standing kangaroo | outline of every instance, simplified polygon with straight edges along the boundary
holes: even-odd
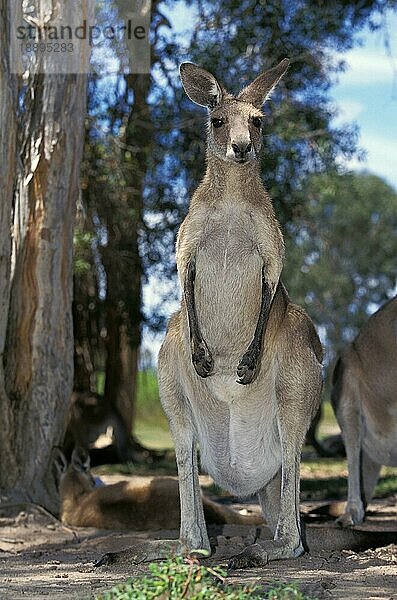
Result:
[[[149,481],[122,481],[114,484],[98,486],[90,471],[90,461],[88,453],[83,448],[74,448],[69,466],[61,450],[55,456],[55,465],[58,472],[60,502],[60,516],[62,523],[73,526],[90,527],[109,529],[127,529],[140,530],[175,529],[179,527],[180,517],[178,482],[170,477],[157,477]],[[255,525],[262,524],[263,520],[258,514],[242,515],[230,507],[221,505],[203,496],[205,514],[209,523]]]
[[[356,338],[342,353],[335,367],[331,399],[336,416],[341,429],[346,450],[348,465],[348,500],[345,513],[337,520],[340,525],[349,526],[360,524],[364,518],[366,505],[370,502],[382,465],[397,466],[397,297],[396,296],[377,311],[365,324]]]
[[[311,320],[301,308],[292,304],[280,279],[284,250],[283,240],[270,200],[260,177],[259,156],[261,141],[262,105],[287,69],[289,61],[285,58],[278,66],[263,73],[235,97],[227,93],[212,74],[191,63],[181,64],[180,73],[183,86],[190,100],[209,109],[206,175],[192,198],[188,214],[181,226],[177,241],[177,263],[183,294],[180,310],[170,319],[166,336],[160,351],[158,370],[161,402],[168,418],[175,445],[180,487],[181,515],[180,544],[184,554],[196,549],[210,550],[199,489],[197,451],[199,445],[202,465],[220,486],[239,496],[257,494],[268,524],[274,533],[274,540],[255,543],[230,560],[231,569],[266,564],[268,560],[299,556],[304,552],[299,519],[299,468],[301,447],[312,418],[319,406],[322,383],[321,363],[322,349]]]

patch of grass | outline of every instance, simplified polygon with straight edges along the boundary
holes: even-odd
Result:
[[[385,467],[382,470],[380,478],[375,489],[375,497],[386,497],[392,494],[397,493],[397,468]]]
[[[329,498],[336,499],[343,499],[347,493],[347,472],[346,461],[342,459],[324,458],[304,460],[301,464],[301,500],[314,500],[318,501]]]
[[[162,410],[159,399],[159,393],[156,372],[151,369],[144,371],[139,371],[137,375],[137,383],[136,406],[137,412],[143,420],[147,420],[151,421],[158,418],[165,419],[165,416]]]
[[[154,370],[139,371],[137,378],[136,413],[136,417],[134,425],[134,433],[143,445],[149,448],[158,449],[166,449],[174,447],[172,441],[168,426],[168,423],[160,404],[157,377]]]
[[[104,394],[105,384],[105,372],[103,371],[99,371],[97,372],[96,373],[96,389],[98,394],[102,395]]]
[[[218,567],[211,568],[200,565],[196,560],[184,560],[181,556],[158,563],[151,563],[149,567],[151,576],[139,578],[114,587],[111,591],[97,597],[97,600],[179,600],[183,599],[192,600],[247,600],[254,597],[255,588],[249,587],[231,587],[223,585],[226,575],[224,571]]]
[[[318,437],[320,441],[329,436],[334,435],[340,432],[340,429],[335,416],[333,409],[329,400],[324,400],[322,403],[322,414],[317,433]]]
[[[340,499],[342,500],[347,498],[347,480],[342,477],[334,477],[336,478],[321,479],[317,480],[313,479],[307,480],[301,478],[301,501],[320,501],[330,499],[335,500]]]
[[[320,458],[315,460],[307,460],[301,463],[301,500],[307,500],[346,499],[347,495],[347,466],[346,459]],[[397,491],[397,468],[391,467],[383,467],[381,471],[381,475],[375,489],[375,497],[385,497]]]
[[[198,561],[177,557],[158,563],[149,564],[150,575],[135,579],[118,585],[105,594],[97,596],[96,600],[189,600],[248,600],[258,598],[270,600],[311,600],[295,586],[276,583],[267,591],[257,586],[235,586],[225,585],[226,572],[219,567],[212,568],[200,565]]]
[[[164,449],[169,449],[173,448],[172,438],[167,425],[156,422],[156,424],[152,424],[141,420],[138,414],[134,424],[134,434],[144,447],[157,450]]]
[[[135,410],[134,434],[145,447],[155,449],[168,449],[173,448],[173,443],[169,430],[168,423],[161,406],[158,389],[157,376],[155,370],[147,370],[145,371],[139,371],[137,375],[137,388]],[[99,371],[96,376],[96,385],[98,394],[103,394],[105,386],[105,372]]]
[[[301,477],[309,479],[327,478],[337,476],[347,476],[347,466],[346,459],[340,458],[317,457],[306,459],[301,463]]]

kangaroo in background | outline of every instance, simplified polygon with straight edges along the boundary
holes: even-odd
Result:
[[[70,465],[60,450],[55,457],[55,464],[58,472],[59,490],[61,504],[60,513],[61,522],[72,526],[93,527],[107,529],[127,529],[140,530],[175,529],[179,527],[180,517],[179,489],[177,480],[170,477],[158,477],[149,482],[120,482],[115,484],[98,486],[90,471],[90,461],[88,453],[84,449],[80,448],[73,451]],[[204,511],[208,523],[257,525],[263,523],[263,519],[257,514],[243,515],[227,506],[221,505],[203,496]]]
[[[336,364],[333,376],[333,385],[331,400],[342,434],[346,450],[348,466],[348,499],[345,513],[336,520],[342,526],[350,526],[360,524],[365,517],[365,509],[372,497],[382,465],[397,466],[397,297],[394,297],[371,316],[352,343],[345,348]]]
[[[231,568],[265,565],[269,560],[300,556],[304,552],[299,517],[299,468],[301,448],[312,418],[319,406],[322,384],[322,348],[311,320],[301,308],[292,303],[280,279],[284,255],[283,238],[269,198],[260,177],[259,160],[263,115],[261,107],[288,67],[288,58],[262,74],[235,97],[228,93],[211,73],[191,63],[183,63],[180,68],[182,83],[189,99],[209,110],[208,129],[207,166],[204,178],[192,198],[188,213],[180,228],[177,241],[177,264],[183,295],[180,310],[171,318],[159,356],[158,371],[161,402],[168,418],[175,445],[180,487],[181,515],[180,543],[182,554],[200,548],[210,551],[199,487],[197,460],[197,444],[200,448],[201,463],[217,484],[239,497],[256,493],[275,540],[253,544],[229,562]]]
[[[104,396],[91,391],[74,391],[71,398],[69,419],[62,450],[69,460],[74,447],[90,449],[90,457],[91,465],[132,461],[137,463],[144,461],[153,462],[164,457],[165,452],[155,451],[144,448],[132,434],[128,431],[120,413],[116,407],[109,404]],[[113,434],[112,444],[102,448],[93,448],[92,446],[100,435],[106,433],[110,426]]]

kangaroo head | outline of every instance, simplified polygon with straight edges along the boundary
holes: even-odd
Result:
[[[75,496],[77,496],[85,492],[91,491],[97,484],[90,470],[90,460],[88,452],[82,448],[75,448],[73,451],[70,464],[68,465],[65,457],[59,449],[54,460],[58,476],[58,485],[61,498],[71,493]]]
[[[183,86],[188,96],[194,103],[208,108],[209,113],[208,134],[208,146],[209,152],[226,161],[243,164],[254,161],[258,158],[261,145],[261,131],[263,115],[261,108],[272,91],[287,69],[289,64],[289,59],[284,59],[275,67],[264,72],[245,88],[235,97],[227,92],[212,74],[192,63],[182,63],[180,67],[180,74]]]

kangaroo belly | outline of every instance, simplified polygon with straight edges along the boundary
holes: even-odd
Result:
[[[202,461],[205,468],[217,485],[235,495],[241,497],[253,495],[265,486],[277,473],[281,465],[281,453],[280,446],[276,431],[273,430],[265,447],[251,449],[246,453],[239,451],[225,443],[221,453],[215,456],[206,451]],[[234,442],[242,441],[236,435]]]
[[[246,496],[255,493],[270,481],[281,467],[281,450],[277,425],[275,395],[270,385],[257,385],[254,390],[237,384],[232,377],[213,375],[205,382],[211,394],[211,400],[193,403],[193,413],[200,450],[201,463],[217,484],[235,495]]]
[[[203,336],[213,355],[215,363],[215,370],[224,366],[225,361],[232,360],[234,365],[236,357],[244,353],[253,336],[259,313],[261,301],[261,283],[262,261],[255,241],[252,236],[252,227],[249,217],[243,213],[225,215],[223,212],[218,214],[209,222],[198,249],[196,261],[195,300],[198,319]]]

